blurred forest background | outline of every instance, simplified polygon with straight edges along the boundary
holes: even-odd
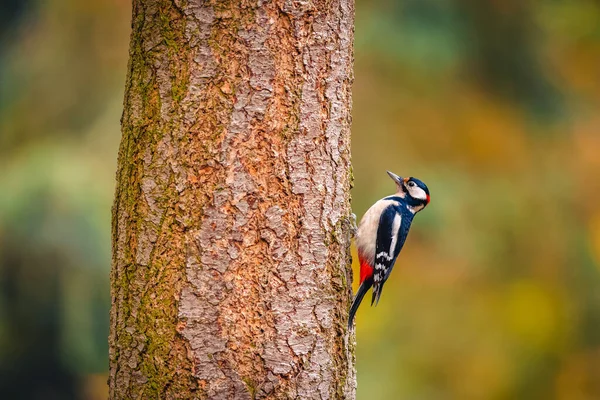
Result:
[[[352,152],[354,172],[353,208],[359,219],[369,205],[395,188],[384,170],[418,177],[428,184],[432,197],[431,205],[416,218],[411,234],[377,309],[363,306],[357,316],[358,399],[600,399],[600,0],[357,0]],[[110,248],[110,217],[128,51],[130,0],[1,0],[0,5],[0,397],[7,399],[106,399]]]

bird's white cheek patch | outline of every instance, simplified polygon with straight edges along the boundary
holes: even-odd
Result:
[[[410,194],[413,198],[421,200],[425,200],[427,199],[427,195],[424,190],[418,187],[411,187],[413,188],[409,188],[409,190]]]

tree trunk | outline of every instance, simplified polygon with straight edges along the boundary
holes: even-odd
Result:
[[[164,0],[134,0],[129,68],[125,97],[113,219],[113,248],[109,386],[111,399],[212,398],[216,399],[293,398],[354,399],[355,385],[353,339],[346,328],[351,289],[350,246],[350,121],[354,0],[247,2]]]

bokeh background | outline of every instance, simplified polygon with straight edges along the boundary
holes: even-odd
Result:
[[[359,218],[373,201],[390,193],[394,187],[384,170],[418,177],[429,185],[433,203],[417,217],[403,253],[376,309],[363,305],[357,316],[358,399],[600,399],[600,0],[357,0],[353,124],[354,209]],[[8,399],[106,399],[110,248],[110,218],[129,37],[130,4],[129,0],[1,0],[0,5],[0,397]]]

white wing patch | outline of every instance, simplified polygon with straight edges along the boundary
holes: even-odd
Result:
[[[389,255],[388,260],[390,260],[391,261],[394,255],[395,249],[397,242],[400,229],[401,221],[402,219],[400,214],[396,212],[392,226],[392,238],[389,251],[388,253]]]
[[[382,282],[386,274],[386,270],[387,270],[392,266],[388,263],[394,259],[395,255],[395,249],[398,242],[398,237],[400,229],[402,219],[400,213],[395,213],[391,231],[392,236],[390,242],[390,247],[388,251],[382,251],[376,254],[376,260],[378,261],[375,265],[374,282],[377,283]]]

